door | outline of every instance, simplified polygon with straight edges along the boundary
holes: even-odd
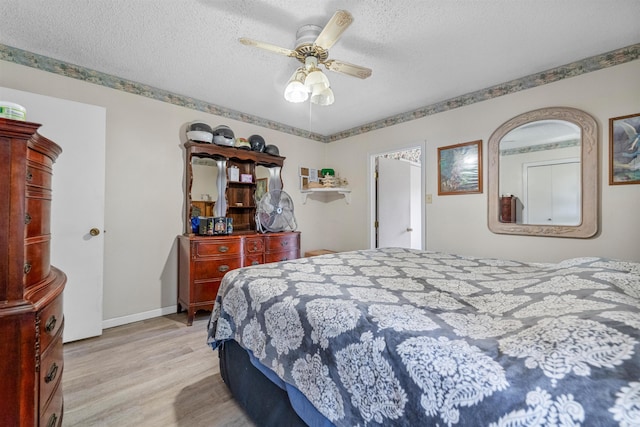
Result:
[[[376,216],[377,232],[376,247],[399,247],[421,249],[422,245],[421,208],[421,170],[420,166],[406,161],[381,157],[376,157]]]
[[[581,216],[580,209],[580,164],[576,159],[557,162],[525,165],[524,219],[528,224],[579,225]]]
[[[38,132],[61,146],[63,150],[53,167],[53,191],[51,219],[51,264],[61,269],[66,274],[68,279],[64,293],[64,312],[65,320],[64,341],[68,342],[102,334],[103,243],[105,167],[106,110],[101,107],[0,87],[0,98],[25,106],[28,121],[42,124]],[[92,237],[90,229],[95,229],[100,233]]]

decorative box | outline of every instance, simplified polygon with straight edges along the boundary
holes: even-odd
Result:
[[[200,218],[199,216],[198,233],[200,235],[213,235],[214,227],[214,218],[212,217],[207,217],[201,216]]]
[[[250,174],[241,174],[240,177],[240,181],[244,183],[252,183],[253,181],[253,176]]]
[[[233,229],[232,222],[232,218],[222,217],[204,217],[200,216],[199,219],[199,226],[198,235],[226,235],[231,233]]]

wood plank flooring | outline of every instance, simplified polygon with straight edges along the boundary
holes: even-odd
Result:
[[[235,426],[255,426],[233,399],[219,373],[218,356],[206,343],[206,328],[208,313],[197,314],[192,327],[186,327],[186,314],[165,316],[104,330],[102,336],[64,345],[64,369],[63,382],[64,404],[63,427],[81,426],[102,427],[152,426],[165,427],[177,426],[202,427]]]

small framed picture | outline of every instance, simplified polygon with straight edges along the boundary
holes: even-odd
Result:
[[[240,177],[240,182],[247,183],[252,183],[253,181],[253,176],[250,174],[241,174]]]
[[[609,185],[634,184],[640,184],[640,113],[609,119]]]
[[[228,170],[229,180],[232,181],[236,182],[239,181],[239,168],[235,166],[232,166],[228,168]]]
[[[438,148],[438,195],[468,194],[483,193],[482,180],[482,141],[479,140],[460,144]]]

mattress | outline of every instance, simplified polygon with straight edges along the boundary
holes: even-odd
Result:
[[[370,425],[522,426],[527,425],[637,425],[640,406],[640,264],[599,258],[578,258],[552,264],[528,263],[395,248],[339,253],[233,270],[224,277],[209,324],[209,343],[214,349],[235,341],[252,361],[286,393],[282,398],[291,401],[299,394],[323,417],[308,421],[300,413],[300,418],[309,425],[328,422],[337,426]],[[259,404],[259,394],[240,396],[250,405]]]

